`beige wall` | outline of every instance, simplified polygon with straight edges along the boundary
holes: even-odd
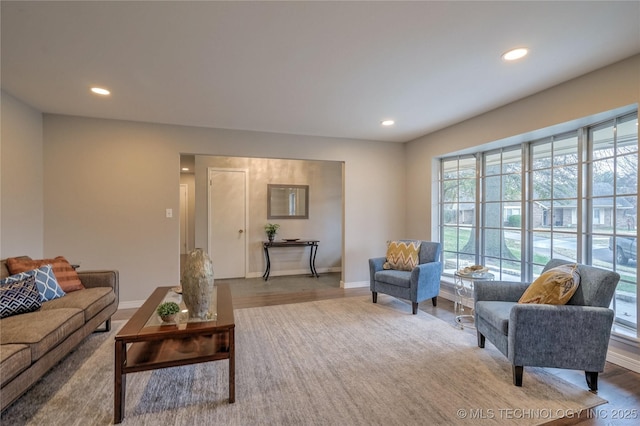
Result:
[[[252,277],[261,277],[264,271],[264,257],[261,243],[267,238],[263,226],[268,222],[281,224],[277,238],[299,238],[320,240],[316,261],[316,269],[320,272],[341,271],[342,233],[342,162],[281,159],[222,157],[197,155],[195,161],[196,212],[195,210],[196,247],[207,247],[208,224],[207,205],[207,171],[209,167],[225,169],[243,169],[248,171],[248,227],[247,231],[248,255],[248,265],[247,276]],[[267,219],[267,187],[269,183],[282,184],[309,185],[309,219]],[[308,249],[301,247],[286,250],[274,249],[271,254],[272,275],[308,272]]]
[[[42,132],[42,114],[26,105],[5,92],[0,92],[1,99],[0,174],[0,258],[22,255],[28,255],[35,258],[41,258],[43,254],[43,155]]]
[[[384,254],[386,240],[405,237],[404,207],[405,199],[403,144],[341,139],[151,124],[44,114],[44,208],[45,212],[44,249],[46,255],[64,254],[73,262],[80,262],[83,269],[116,268],[120,270],[122,302],[144,300],[157,285],[177,285],[179,278],[179,223],[177,214],[171,219],[164,217],[167,207],[179,212],[179,165],[181,153],[235,157],[254,157],[317,160],[344,162],[344,233],[343,278],[346,286],[368,283],[368,258]]]

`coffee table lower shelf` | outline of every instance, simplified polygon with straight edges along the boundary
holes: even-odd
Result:
[[[134,343],[130,344],[127,350],[126,364],[123,368],[123,374],[190,364],[229,359],[229,346],[221,346],[222,336],[217,334],[212,336],[202,336],[197,338],[171,339]]]

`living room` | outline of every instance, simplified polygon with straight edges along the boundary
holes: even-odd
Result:
[[[383,136],[370,138],[271,131],[252,128],[224,128],[173,122],[169,116],[164,122],[145,122],[106,114],[93,116],[48,110],[30,102],[6,86],[5,43],[20,45],[20,41],[5,37],[5,2],[3,2],[3,25],[2,138],[0,259],[25,254],[35,258],[63,255],[82,269],[117,269],[120,273],[120,303],[127,308],[141,304],[157,286],[175,286],[180,280],[179,246],[180,232],[176,217],[166,218],[167,209],[179,212],[180,158],[182,154],[343,162],[342,284],[345,288],[369,286],[368,259],[385,252],[387,240],[407,237],[437,240],[437,164],[440,157],[456,152],[467,152],[489,144],[496,146],[510,138],[523,138],[536,132],[640,103],[640,55],[637,50],[610,62],[554,83],[547,82],[531,93],[496,103],[475,114],[460,115],[457,120],[399,143]],[[640,347],[636,341],[612,341],[610,350],[637,366],[640,362]],[[232,109],[240,116],[247,104]],[[304,109],[303,94],[299,94],[300,109]],[[90,98],[89,106],[104,101]],[[446,93],[436,96],[446,103]],[[126,104],[137,103],[127,95]],[[421,110],[420,115],[431,115],[429,110]],[[108,81],[108,71],[99,80]],[[113,98],[126,95],[114,91]],[[593,50],[600,56],[601,45]],[[347,92],[339,97],[346,102]],[[157,103],[171,103],[168,98]]]

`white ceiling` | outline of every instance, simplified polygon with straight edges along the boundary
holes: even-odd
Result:
[[[15,2],[1,1],[1,88],[42,112],[196,126],[404,142],[506,104],[640,52],[640,1],[496,2],[468,1],[448,2],[238,2],[98,2]],[[528,46],[531,55],[516,63],[504,63],[499,56],[508,48]],[[100,98],[88,92],[91,85],[101,85],[113,91],[109,98]],[[397,120],[393,127],[380,127],[380,121],[389,118]]]

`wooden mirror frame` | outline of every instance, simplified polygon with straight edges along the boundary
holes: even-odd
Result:
[[[309,185],[299,185],[277,184],[267,184],[267,219],[308,219],[309,215]],[[277,211],[273,211],[275,191],[280,190],[290,189],[303,190],[304,194],[304,201],[298,208],[304,208],[304,211],[296,211],[295,214],[277,214]]]

